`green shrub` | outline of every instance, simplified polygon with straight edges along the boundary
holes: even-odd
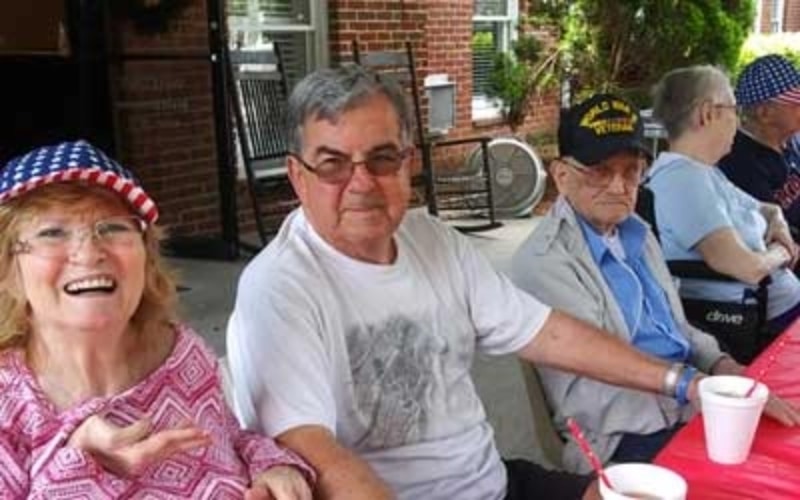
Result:
[[[529,110],[530,100],[537,91],[542,88],[544,81],[542,77],[544,73],[541,68],[542,43],[532,35],[523,34],[513,44],[513,53],[500,53],[495,56],[492,71],[490,75],[488,92],[490,96],[498,98],[502,101],[504,115],[513,131],[523,122]]]
[[[602,91],[621,92],[639,103],[648,101],[648,90],[664,73],[675,68],[695,64],[715,64],[734,71],[741,47],[753,22],[755,11],[755,0],[530,0],[530,16],[539,22],[557,26],[561,34],[559,48],[561,55],[558,68],[574,82],[573,98],[581,99],[584,95]]]
[[[642,107],[649,103],[649,89],[666,71],[694,64],[715,64],[734,72],[742,63],[741,48],[753,23],[756,0],[530,0],[527,14],[522,18],[519,41],[514,45],[514,54],[501,54],[496,58],[487,93],[502,100],[509,123],[514,128],[524,121],[532,95],[544,88],[551,88],[568,79],[572,86],[572,100],[579,100],[594,92],[618,92]],[[558,33],[558,44],[554,47],[545,47],[530,33],[543,28]],[[473,50],[491,50],[491,40],[473,37]],[[800,46],[797,40],[786,45]]]

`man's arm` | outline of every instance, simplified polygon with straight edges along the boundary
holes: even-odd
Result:
[[[539,332],[518,354],[528,361],[567,371],[615,385],[651,392],[660,393],[669,365],[653,357],[647,356],[620,339],[559,311],[553,310]],[[690,398],[694,398],[696,384],[692,384]]]
[[[277,436],[277,441],[302,456],[317,471],[317,481],[313,497],[318,500],[389,500],[395,498],[390,489],[376,474],[369,465],[339,443],[330,431],[322,426],[307,425],[291,429]]]

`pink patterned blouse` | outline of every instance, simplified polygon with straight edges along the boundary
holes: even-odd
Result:
[[[40,389],[20,350],[8,350],[0,354],[0,499],[128,499],[240,499],[253,476],[276,465],[291,465],[300,469],[311,482],[315,474],[297,456],[279,447],[272,439],[240,429],[237,421],[225,402],[215,357],[202,340],[186,325],[176,325],[177,337],[174,349],[163,365],[129,390],[110,398],[92,398],[60,414]],[[92,414],[101,414],[118,425],[131,423],[143,417],[151,418],[154,430],[167,429],[187,419],[210,432],[213,441],[210,446],[178,454],[152,465],[135,478],[121,478],[106,471],[87,453],[66,444],[70,435],[83,420]]]

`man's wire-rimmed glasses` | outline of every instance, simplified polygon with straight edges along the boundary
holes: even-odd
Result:
[[[14,244],[13,252],[19,254],[29,254],[49,258],[60,258],[65,257],[88,236],[92,238],[95,243],[105,248],[116,249],[129,247],[142,241],[142,236],[147,228],[147,223],[137,216],[114,216],[101,219],[90,225],[72,226],[62,222],[44,222],[34,229],[30,235],[20,239]]]
[[[610,185],[617,174],[615,170],[606,165],[602,164],[591,166],[587,166],[572,157],[562,157],[560,160],[581,174],[584,178],[588,186],[601,189],[607,188]],[[643,158],[639,160],[637,168],[628,168],[619,174],[625,186],[629,188],[638,186],[641,176],[647,162]]]
[[[371,153],[363,160],[354,162],[352,158],[342,155],[327,155],[324,159],[313,165],[307,162],[297,153],[288,153],[298,161],[308,170],[313,173],[324,182],[332,184],[339,184],[346,183],[352,176],[356,166],[360,164],[364,165],[371,175],[378,177],[391,175],[399,171],[404,161],[410,157],[413,152],[413,148],[409,147],[401,150],[383,150]]]

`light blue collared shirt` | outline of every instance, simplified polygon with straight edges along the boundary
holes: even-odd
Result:
[[[575,214],[579,223],[592,255],[614,296],[632,336],[631,343],[640,350],[668,361],[685,362],[690,358],[691,350],[688,340],[677,328],[666,294],[661,288],[648,267],[643,253],[647,228],[644,224],[631,216],[616,226],[616,233],[623,255],[612,250],[606,240],[581,215]]]

